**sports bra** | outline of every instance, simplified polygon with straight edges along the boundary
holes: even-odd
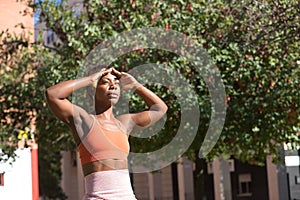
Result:
[[[127,134],[120,129],[122,128],[117,125],[112,128],[108,128],[100,122],[93,116],[94,119],[93,124],[88,134],[81,141],[77,148],[79,153],[82,165],[92,162],[105,159],[117,159],[126,160],[129,153],[129,145],[128,138]]]

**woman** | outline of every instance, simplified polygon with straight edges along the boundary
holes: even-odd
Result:
[[[80,157],[85,180],[86,193],[84,199],[88,200],[93,199],[113,199],[132,200],[136,199],[133,192],[130,181],[127,163],[127,158],[129,151],[128,137],[131,132],[139,129],[148,127],[160,119],[167,112],[167,107],[163,101],[156,95],[145,87],[137,82],[135,78],[127,73],[117,71],[113,68],[105,68],[97,72],[86,77],[75,80],[69,80],[50,87],[46,91],[46,96],[48,104],[53,113],[61,120],[70,127],[74,137]],[[123,114],[116,117],[113,113],[113,107],[119,100],[121,90],[132,90],[143,99],[149,109],[136,113]],[[95,90],[94,98],[95,106],[95,114],[89,113],[82,108],[70,102],[67,98],[75,91],[88,86],[92,86]]]

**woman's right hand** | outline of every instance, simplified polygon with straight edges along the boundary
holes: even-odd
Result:
[[[111,73],[112,69],[113,68],[102,68],[99,72],[93,73],[95,74],[90,75],[91,80],[91,84],[93,88],[96,88],[99,80],[102,76],[104,76],[109,73]]]

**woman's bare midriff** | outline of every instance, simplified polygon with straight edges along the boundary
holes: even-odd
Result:
[[[128,169],[128,162],[127,160],[109,159],[104,159],[106,160],[101,160],[85,164],[82,166],[83,170],[84,176],[86,176],[89,174],[96,172],[111,170],[117,170],[124,169]]]

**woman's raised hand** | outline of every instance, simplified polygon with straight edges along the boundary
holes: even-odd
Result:
[[[127,73],[123,72],[121,74],[120,82],[122,90],[134,90],[140,86],[142,85],[139,83],[138,82],[133,76]]]
[[[91,80],[91,84],[95,89],[97,86],[98,82],[101,77],[106,75],[106,74],[110,73],[115,76],[120,80],[121,88],[124,90],[134,90],[141,85],[133,76],[129,74],[124,72],[120,72],[117,70],[113,68],[104,68],[97,72],[95,73],[90,76]]]
[[[111,72],[112,74],[113,75],[117,77],[117,79],[120,79],[122,77],[122,73],[115,69],[113,67]]]
[[[91,84],[95,89],[97,86],[98,82],[101,77],[107,75],[105,74],[111,73],[113,68],[105,68],[101,69],[99,72],[93,73],[95,74],[90,75],[91,80]]]

